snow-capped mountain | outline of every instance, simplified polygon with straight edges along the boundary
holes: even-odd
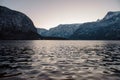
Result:
[[[81,24],[61,24],[56,27],[52,28],[48,30],[38,28],[38,34],[39,32],[42,36],[51,37],[57,37],[66,38],[66,39],[70,37],[74,32],[75,31],[78,29]]]
[[[34,25],[32,21],[31,21],[29,17],[28,17],[24,14],[20,12],[12,10],[8,8],[1,6],[0,7],[0,39],[38,39],[40,35],[37,34],[37,30]]]
[[[99,40],[97,39],[104,40],[120,40],[120,11],[116,11],[118,12],[108,12],[106,16],[101,20],[96,22],[85,23],[80,26],[79,29],[76,30],[73,35],[71,35],[70,39],[89,39],[87,40],[92,39],[93,41],[93,39],[97,40],[95,39]]]

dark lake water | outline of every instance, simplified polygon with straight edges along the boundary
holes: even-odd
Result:
[[[13,40],[15,41],[0,41],[0,80],[120,80],[120,41],[48,41],[33,40],[29,41],[17,41]]]

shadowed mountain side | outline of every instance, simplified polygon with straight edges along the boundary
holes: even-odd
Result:
[[[57,37],[48,37],[42,36],[42,40],[69,40],[67,38]]]
[[[37,32],[37,30],[34,25],[32,21],[31,21],[29,17],[28,17],[24,14],[20,12],[12,10],[2,6],[0,6],[0,40],[14,40],[15,38],[15,40],[19,39],[17,40],[32,39],[40,39],[41,37]]]

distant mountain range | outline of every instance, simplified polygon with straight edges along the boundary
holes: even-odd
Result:
[[[104,18],[100,20],[94,22],[90,22],[81,24],[62,24],[48,30],[42,28],[38,28],[36,29],[33,23],[29,17],[28,17],[24,14],[20,12],[12,10],[8,8],[1,6],[0,7],[0,40],[28,40],[41,39],[46,40],[44,39],[51,40],[49,39],[54,40],[54,39],[57,40],[65,39],[74,40],[120,40],[120,11],[112,12],[108,12]]]
[[[37,29],[38,33],[42,35],[43,36],[56,37],[60,37],[72,40],[120,40],[120,11],[115,11],[117,12],[108,12],[104,18],[95,22],[91,22],[80,24],[69,24],[59,25],[56,27],[49,29],[51,30],[41,29],[39,28]]]
[[[37,29],[39,34],[43,35],[41,36],[52,37],[59,37],[68,39],[79,27],[81,25],[77,24],[68,24],[62,25],[63,24],[59,25],[56,27],[52,28],[48,30],[41,28],[39,28]]]

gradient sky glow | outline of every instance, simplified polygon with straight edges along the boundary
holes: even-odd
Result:
[[[10,8],[24,13],[31,18],[34,23],[36,27],[50,29],[48,28],[54,27],[60,24],[64,24],[81,23],[86,22],[95,21],[104,17],[108,11],[120,11],[120,0],[0,0],[0,5],[2,5]]]

